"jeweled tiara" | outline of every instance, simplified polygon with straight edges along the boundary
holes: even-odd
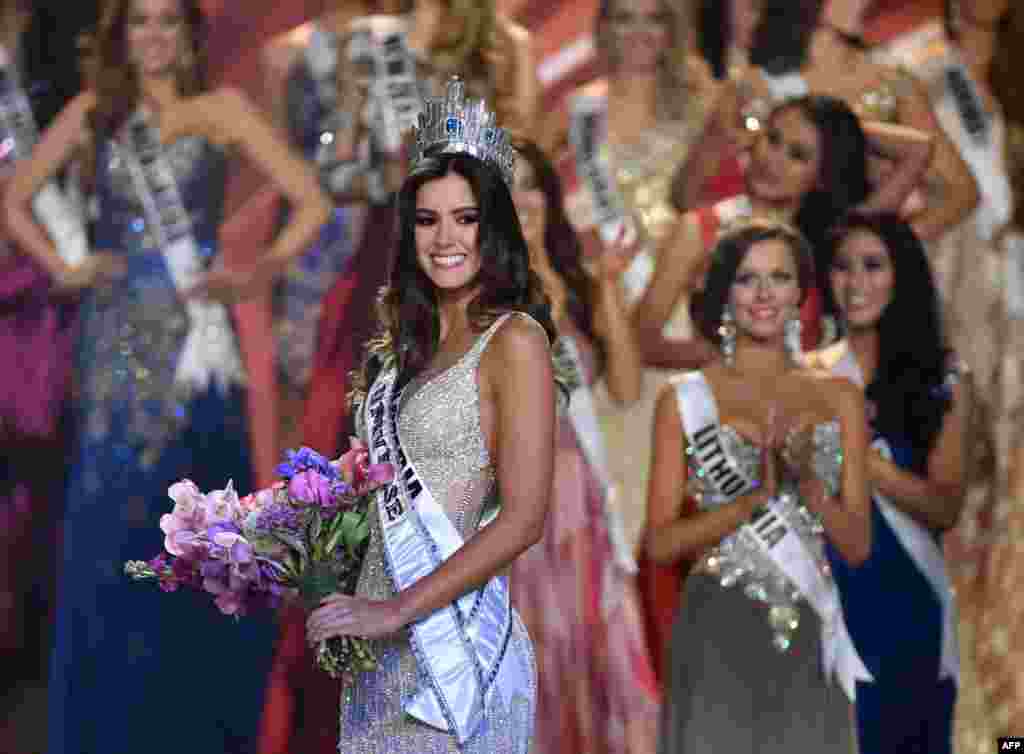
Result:
[[[414,132],[416,137],[412,160],[414,166],[426,157],[440,154],[465,153],[491,164],[496,167],[507,185],[511,188],[514,175],[515,152],[508,133],[496,125],[495,113],[487,109],[484,100],[467,100],[465,96],[465,83],[459,76],[452,76],[447,85],[445,97],[425,98]]]

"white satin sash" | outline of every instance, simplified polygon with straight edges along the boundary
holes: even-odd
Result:
[[[80,208],[65,195],[54,179],[46,181],[32,199],[31,204],[35,218],[44,227],[62,260],[70,266],[76,266],[84,260],[88,253],[88,239]],[[0,126],[8,135],[0,159],[20,160],[29,156],[38,138],[38,128],[28,99],[23,90],[17,70],[10,60],[6,50],[0,47],[0,66],[3,70],[0,74],[8,79],[6,91],[0,99]]]
[[[926,529],[905,513],[894,506],[888,498],[876,491],[872,496],[902,546],[909,555],[932,589],[942,608],[943,616],[942,645],[939,678],[951,678],[959,685],[960,677],[959,654],[957,631],[957,612],[952,584],[949,578],[943,553],[936,541]],[[842,356],[831,369],[834,374],[845,377],[864,389],[863,374],[850,348],[845,348]],[[884,439],[879,438],[871,446],[877,449],[888,459],[892,459],[892,450]]]
[[[838,588],[834,582],[825,578],[814,557],[798,534],[788,524],[782,506],[771,500],[764,510],[738,529],[737,534],[753,545],[785,575],[819,616],[822,626],[822,663],[827,678],[834,675],[850,700],[855,701],[857,680],[871,681],[872,677],[856,650],[845,623]],[[756,482],[746,476],[729,455],[721,439],[721,428],[713,394],[703,374],[694,370],[681,376],[675,382],[677,400],[685,431],[693,449],[695,461],[703,476],[723,497],[731,499],[756,490]]]
[[[625,229],[627,245],[635,238],[636,231],[617,187],[610,160],[607,139],[607,101],[604,96],[579,94],[572,98],[570,105],[569,139],[574,153],[576,172],[580,183],[589,194],[593,206],[594,220],[602,240],[606,243],[614,242]]]
[[[504,698],[531,694],[531,680],[514,670],[515,663],[504,663],[514,624],[506,575],[502,575],[410,626],[410,640],[419,667],[430,683],[402,703],[406,712],[420,721],[454,735],[462,745],[477,732],[497,686],[501,685]],[[396,389],[397,369],[389,368],[376,379],[363,408],[372,463],[392,463],[396,469],[394,482],[377,492],[377,506],[384,547],[386,568],[396,590],[404,590],[431,572],[463,546],[463,538],[418,473],[414,463],[402,450],[397,425],[400,391]]]
[[[235,338],[227,308],[219,301],[186,297],[184,293],[199,281],[203,266],[197,243],[192,233],[191,220],[180,196],[175,175],[167,161],[157,131],[147,123],[143,115],[138,111],[128,121],[113,144],[114,152],[127,168],[137,195],[142,203],[148,230],[154,234],[176,289],[182,297],[189,319],[189,329],[176,365],[174,383],[199,391],[214,383],[224,393],[233,383],[245,383],[245,371]]]
[[[585,457],[591,469],[596,476],[603,490],[604,515],[611,539],[612,548],[616,564],[628,573],[636,573],[638,568],[633,551],[626,536],[624,523],[616,504],[616,488],[608,474],[608,456],[591,389],[586,380],[586,375],[575,339],[569,336],[562,336],[561,340],[580,377],[579,385],[571,394],[569,404],[569,417]]]

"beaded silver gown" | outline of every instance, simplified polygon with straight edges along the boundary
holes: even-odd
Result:
[[[743,557],[734,537],[728,537],[700,561],[683,586],[682,606],[674,624],[670,648],[669,675],[659,746],[659,754],[791,754],[795,752],[850,754],[855,748],[850,704],[840,685],[826,679],[822,661],[822,624],[816,612],[803,600],[791,606],[798,611],[797,628],[784,639],[772,624],[772,612],[780,610],[771,577],[758,576],[762,569]],[[816,473],[830,486],[838,483],[841,462],[838,423],[830,422],[816,425],[809,435]],[[725,424],[721,432],[727,454],[753,479],[760,477],[760,449]],[[714,496],[709,489],[699,490],[700,508],[707,509],[730,502],[730,498]],[[801,536],[825,563],[822,535]]]
[[[530,749],[536,709],[536,671],[532,643],[519,617],[516,613],[506,662],[522,663],[524,673],[532,679],[529,695],[506,699],[499,688],[479,732],[460,748],[454,736],[420,722],[405,713],[401,703],[427,683],[420,675],[407,632],[373,643],[379,666],[375,672],[362,674],[341,696],[339,753],[358,754],[527,754]],[[443,371],[423,374],[408,382],[400,401],[398,430],[403,449],[466,542],[476,533],[482,512],[488,509],[497,493],[496,475],[481,431],[477,372],[481,356],[494,333],[512,315],[505,315],[496,320],[457,363]],[[356,594],[373,599],[387,599],[395,593],[385,569],[383,544],[375,506],[370,512],[371,536]]]

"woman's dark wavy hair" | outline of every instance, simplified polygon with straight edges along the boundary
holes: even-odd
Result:
[[[565,283],[569,295],[567,303],[568,313],[577,329],[600,348],[600,343],[593,330],[594,294],[592,283],[582,265],[583,254],[582,245],[566,213],[561,181],[549,158],[536,143],[523,139],[516,142],[515,146],[520,159],[530,164],[533,169],[538,186],[545,198],[545,229],[544,240],[545,250],[553,267]]]
[[[711,266],[706,276],[704,287],[695,311],[697,327],[701,334],[712,343],[718,344],[721,340],[719,330],[737,272],[750,250],[755,244],[766,241],[781,241],[788,246],[796,261],[802,302],[815,281],[813,254],[809,244],[797,230],[783,223],[756,219],[722,235],[712,251]]]
[[[894,272],[893,296],[876,325],[879,337],[879,365],[874,379],[865,393],[877,406],[876,430],[886,435],[906,438],[916,450],[929,451],[936,439],[951,401],[948,390],[943,389],[950,352],[944,340],[939,296],[923,244],[907,222],[894,213],[864,214],[850,213],[833,230],[825,247],[825,261],[830,271],[844,241],[855,233],[865,232],[876,236],[887,248]],[[841,319],[842,312],[829,285],[824,290],[825,311]]]
[[[830,228],[843,214],[851,210],[867,198],[870,191],[867,169],[867,140],[859,119],[849,106],[841,100],[827,95],[811,95],[783,102],[770,115],[769,122],[786,110],[797,109],[806,120],[813,125],[819,137],[820,162],[816,187],[805,195],[794,218],[794,224],[815,251],[820,287],[828,287],[827,268],[820,257]]]
[[[89,117],[89,124],[94,134],[100,138],[113,134],[133,112],[141,96],[140,82],[129,54],[127,38],[127,24],[134,0],[112,0],[105,5],[96,33],[86,41],[87,52],[84,64],[87,82],[96,92],[96,104]],[[178,0],[186,29],[188,49],[191,60],[187,66],[178,70],[177,79],[179,93],[186,96],[197,94],[207,90],[206,25],[202,9],[198,0]]]
[[[481,268],[478,275],[479,293],[469,304],[469,316],[473,326],[482,331],[503,313],[517,311],[529,314],[543,326],[552,343],[556,336],[549,303],[540,280],[530,267],[527,247],[508,186],[494,167],[466,154],[440,154],[425,159],[415,166],[403,184],[397,198],[399,238],[391,264],[389,285],[382,291],[379,303],[380,332],[369,345],[361,377],[357,375],[355,397],[369,386],[389,357],[396,357],[401,386],[426,367],[438,348],[440,332],[438,308],[433,284],[418,263],[415,238],[417,195],[423,185],[451,174],[459,175],[469,183],[480,209],[478,241],[481,257]]]

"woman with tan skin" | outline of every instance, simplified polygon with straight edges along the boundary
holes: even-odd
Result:
[[[176,737],[154,735],[166,722],[166,712],[188,699],[191,746],[210,752],[254,751],[263,686],[274,639],[267,615],[234,624],[198,594],[168,596],[133,586],[123,576],[123,562],[162,550],[159,515],[167,510],[167,486],[188,475],[205,490],[232,478],[240,493],[251,487],[242,363],[226,305],[258,291],[310,242],[329,211],[314,176],[238,91],[205,87],[202,11],[186,0],[129,0],[108,4],[97,34],[89,80],[94,84],[67,105],[14,176],[4,203],[9,233],[48,271],[58,289],[81,297],[75,367],[80,391],[75,413],[75,449],[71,452],[54,648],[50,673],[49,751],[170,752],[182,748]],[[294,205],[293,218],[272,247],[249,268],[229,268],[216,259],[218,229],[230,155],[239,154],[259,166]],[[64,260],[32,217],[29,201],[42,184],[76,159],[95,197],[94,249],[77,265]]]
[[[685,582],[668,657],[669,674],[659,751],[663,754],[707,750],[738,752],[851,752],[852,734],[848,697],[865,670],[845,631],[837,588],[828,573],[826,547],[854,569],[869,556],[872,539],[866,470],[868,442],[861,392],[845,381],[803,368],[784,332],[814,280],[810,249],[796,233],[778,224],[756,221],[725,234],[717,245],[701,305],[700,332],[721,346],[722,356],[699,371],[680,373],[660,391],[654,422],[648,520],[644,544],[648,556],[660,564],[697,560],[697,565]]]
[[[385,457],[398,466],[394,483],[370,505],[371,537],[355,596],[331,595],[310,616],[306,628],[311,643],[342,634],[373,638],[378,668],[358,675],[342,696],[339,750],[356,754],[403,752],[487,754],[500,751],[529,754],[534,727],[537,679],[530,640],[509,600],[508,567],[543,534],[552,489],[556,423],[556,389],[549,342],[555,333],[547,299],[529,267],[529,257],[509,189],[512,178],[507,162],[477,141],[482,159],[468,155],[462,143],[446,139],[443,120],[429,124],[430,144],[415,155],[413,168],[398,197],[400,233],[389,285],[382,300],[381,336],[370,347],[364,373],[366,388],[357,399],[358,425],[376,463]],[[448,103],[459,102],[455,85],[449,87]]]
[[[825,0],[818,25],[812,34],[800,73],[809,92],[829,94],[844,99],[862,118],[899,124],[920,130],[934,138],[934,154],[924,181],[924,202],[908,216],[918,237],[929,242],[939,238],[965,220],[977,206],[979,199],[977,185],[967,165],[937,122],[927,92],[918,80],[904,70],[877,63],[867,54],[860,39],[867,0]],[[882,182],[889,172],[884,153],[874,161],[873,182]]]
[[[538,714],[533,752],[654,754],[660,702],[634,580],[635,561],[609,486],[608,459],[590,390],[602,372],[609,393],[627,410],[640,392],[640,362],[618,280],[628,260],[627,249],[615,244],[585,268],[577,237],[565,214],[559,180],[552,164],[535,144],[521,141],[513,197],[529,248],[531,264],[552,302],[553,319],[559,334],[555,344],[556,360],[575,371],[568,409],[559,416],[552,504],[542,540],[516,560],[511,575],[513,600],[533,641],[538,667]]]
[[[894,213],[872,217],[852,215],[838,227],[825,252],[829,281],[826,309],[841,318],[847,338],[810,357],[809,362],[865,388],[875,451],[868,457],[868,477],[875,493],[871,508],[873,544],[869,560],[855,569],[830,554],[833,574],[840,587],[849,631],[873,678],[857,683],[856,710],[859,750],[865,754],[891,754],[910,750],[939,754],[964,751],[953,743],[953,714],[960,678],[953,590],[941,549],[941,538],[957,524],[965,498],[973,391],[970,375],[944,344],[938,297],[924,249],[907,223]]]
[[[330,455],[342,449],[353,428],[347,400],[360,350],[373,331],[374,300],[387,279],[388,249],[395,233],[393,195],[405,174],[406,158],[401,149],[384,148],[379,119],[365,116],[372,102],[363,78],[365,70],[348,62],[348,52],[361,33],[403,35],[410,52],[405,72],[416,74],[415,98],[435,92],[448,73],[459,73],[473,93],[495,103],[499,122],[519,132],[528,133],[535,115],[537,87],[528,32],[495,12],[494,3],[459,0],[419,0],[408,2],[337,3],[321,18],[292,32],[268,51],[268,64],[279,87],[273,91],[274,108],[297,145],[317,167],[321,182],[335,203],[334,219],[292,268],[278,292],[279,363],[282,380],[282,416],[291,422],[282,439],[285,445],[305,444]],[[274,666],[261,747],[263,754],[284,751],[290,745],[305,751],[333,751],[337,743],[336,683],[314,669],[304,641],[304,617],[299,610],[286,616]]]

